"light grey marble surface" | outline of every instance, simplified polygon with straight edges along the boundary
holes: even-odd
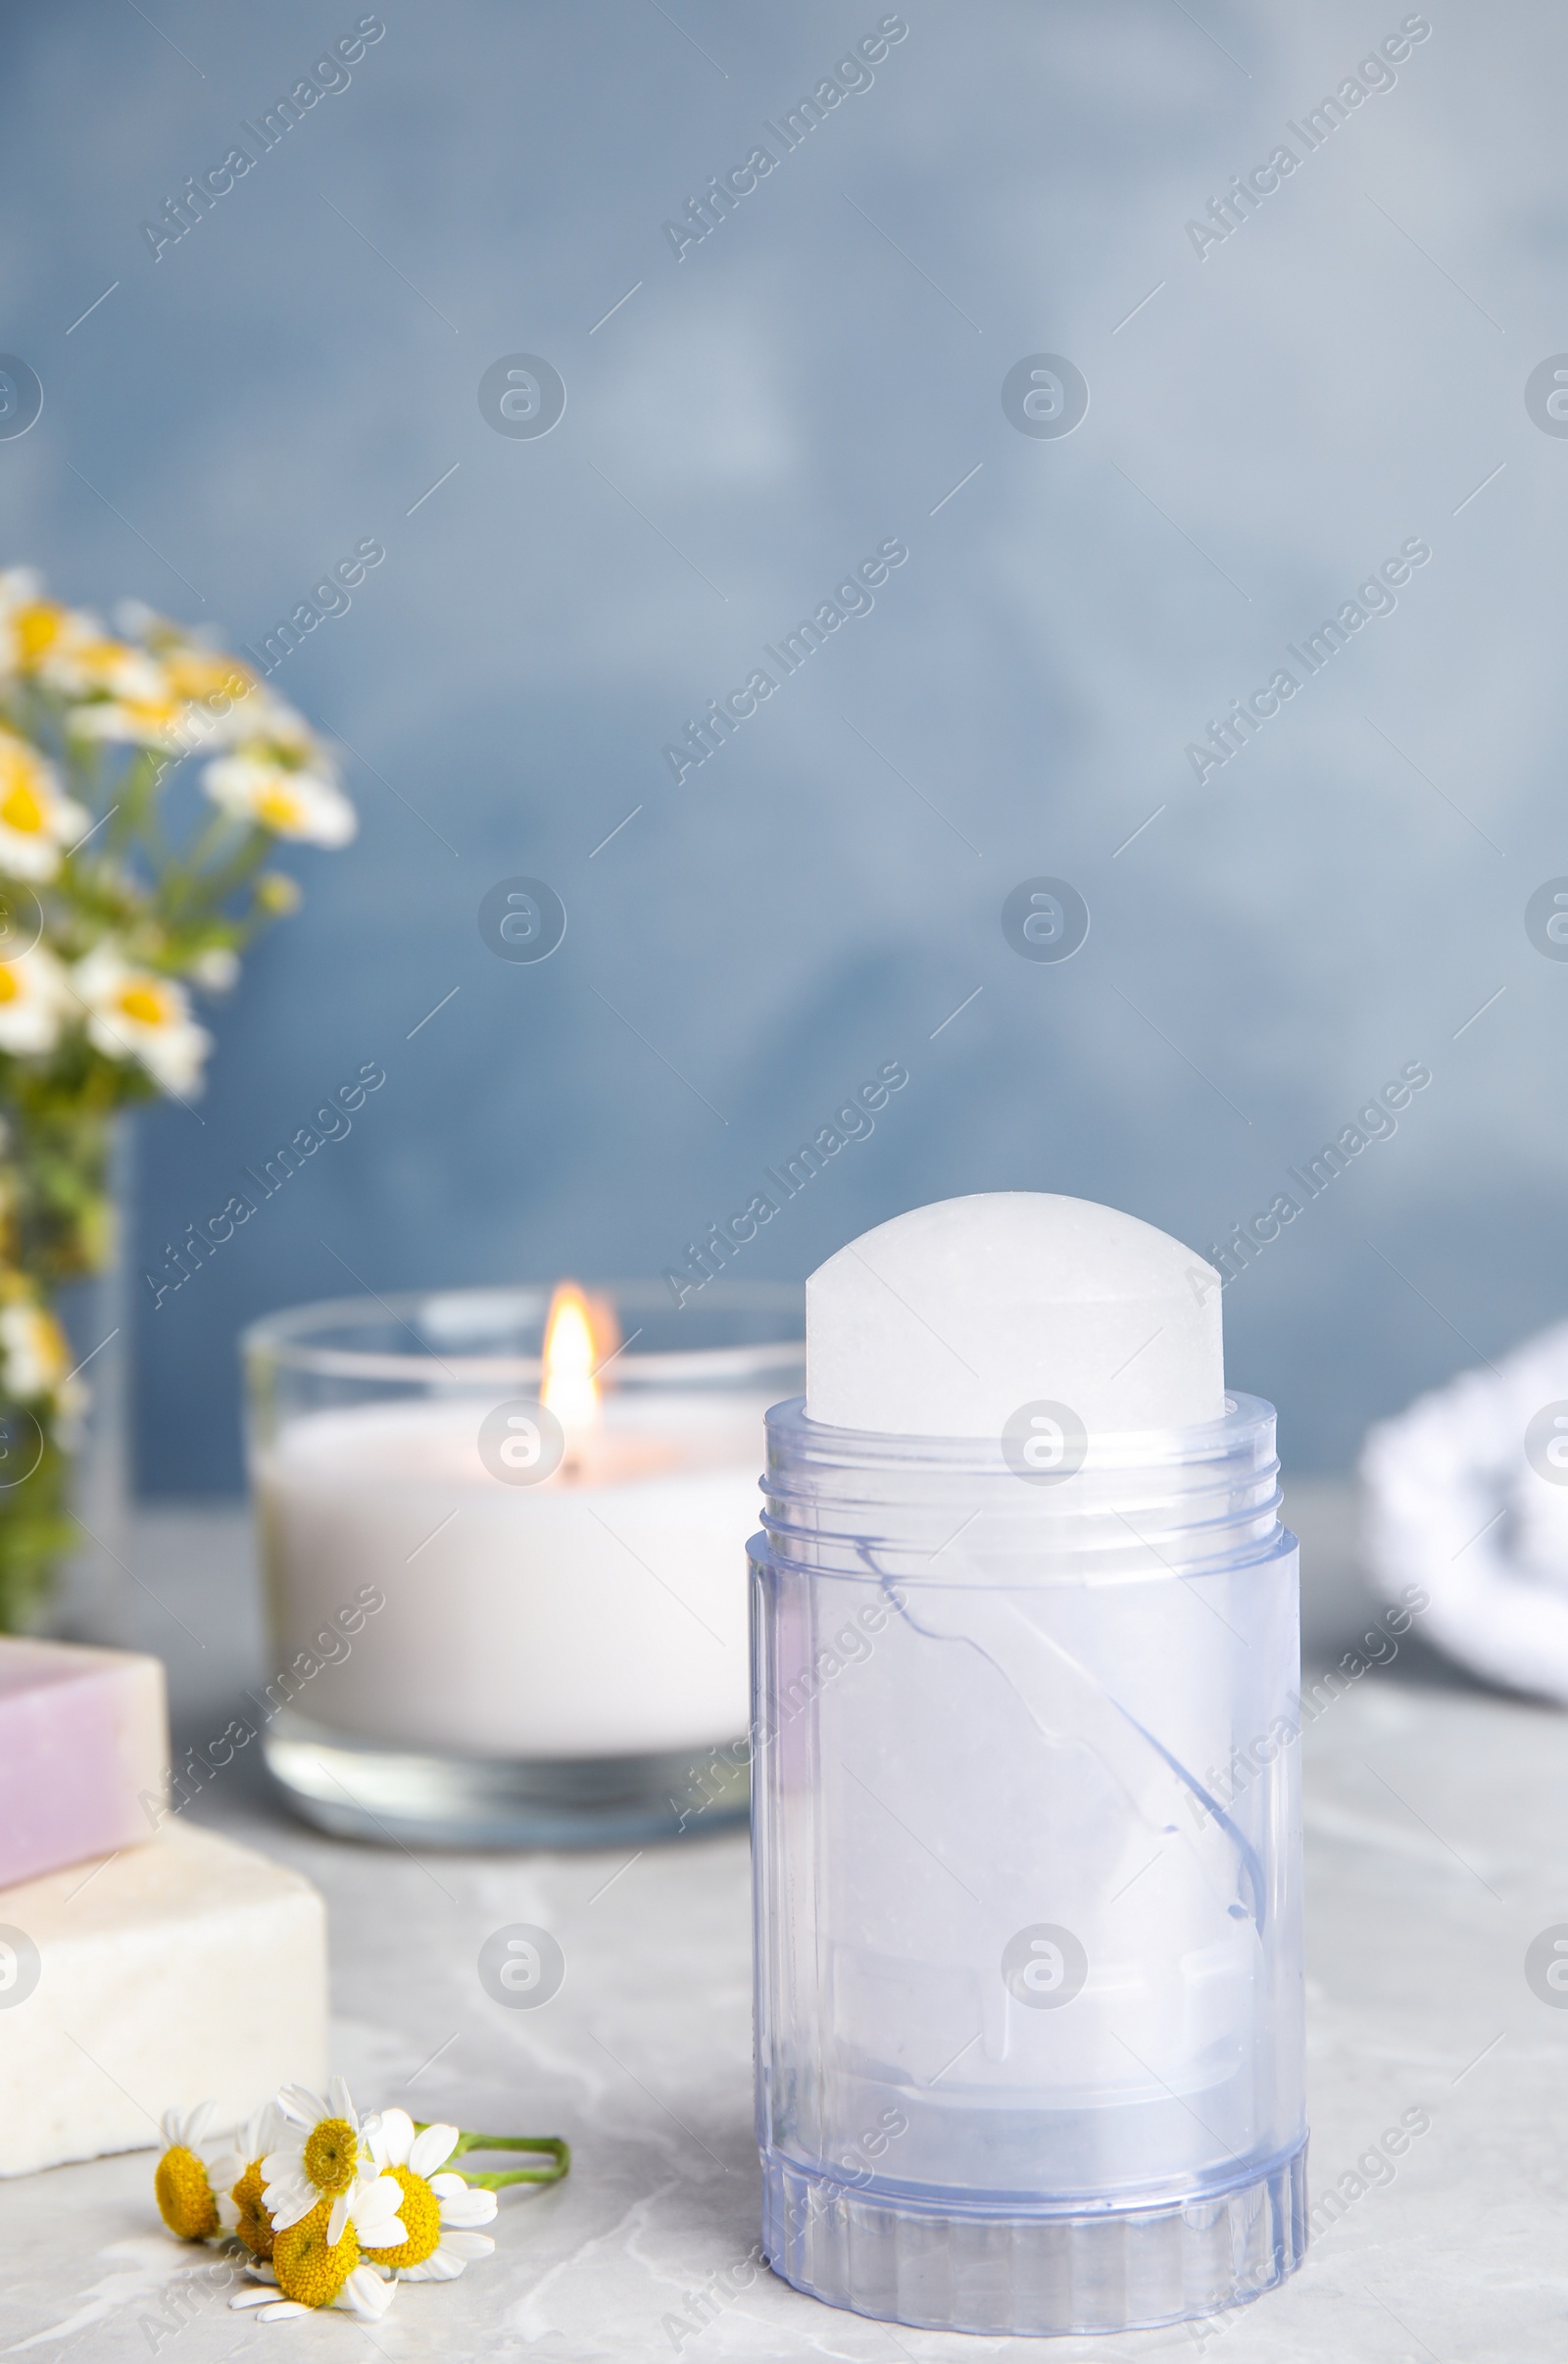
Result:
[[[1477,1691],[1412,1645],[1338,1698],[1305,1735],[1313,2197],[1365,2181],[1355,2164],[1405,2110],[1425,2112],[1431,2128],[1349,2202],[1286,2290],[1208,2325],[1116,2339],[1007,2341],[887,2328],[806,2300],[763,2272],[698,2326],[690,2300],[757,2243],[759,2183],[753,2139],[747,1854],[743,1838],[701,1839],[640,1855],[414,1856],[323,1839],[283,1818],[242,1757],[192,1809],[205,1821],[298,1866],[329,1899],[336,2055],[358,2097],[500,2131],[565,2133],[576,2149],[572,2178],[556,2191],[503,2196],[497,2255],[449,2287],[411,2287],[373,2334],[337,2315],[267,2328],[197,2290],[186,2326],[156,2349],[185,2364],[239,2354],[467,2357],[791,2359],[942,2359],[1035,2351],[1076,2360],[1199,2352],[1240,2364],[1352,2357],[1360,2363],[1559,2364],[1568,2337],[1568,2018],[1539,2000],[1523,1977],[1529,1940],[1568,1914],[1568,1717]],[[154,2352],[144,2321],[191,2269],[191,2253],[164,2238],[151,2202],[149,2152],[0,2184],[0,2350],[47,2357],[130,2358]],[[197,1739],[252,1671],[261,1639],[245,1595],[242,1532],[231,1513],[158,1513],[139,1522],[125,1638],[169,1650],[179,1722]],[[1365,1624],[1342,1493],[1293,1488],[1292,1513],[1309,1547],[1307,1630],[1320,1662]],[[485,1995],[474,1966],[484,1937],[516,1920],[555,1931],[568,1963],[562,1991],[539,2011],[507,2010]]]

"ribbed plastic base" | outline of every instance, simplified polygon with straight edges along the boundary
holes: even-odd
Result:
[[[1258,2179],[1200,2201],[1074,2215],[937,2206],[853,2189],[764,2153],[763,2245],[772,2270],[805,2293],[868,2316],[918,2328],[1033,2336],[1123,2332],[1202,2317],[1244,2304],[1283,2282],[1301,2262],[1307,2245],[1305,2142]]]

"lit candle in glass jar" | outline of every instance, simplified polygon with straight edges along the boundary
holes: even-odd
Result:
[[[762,1413],[801,1373],[799,1292],[714,1283],[682,1313],[653,1287],[589,1298],[571,1287],[543,1292],[470,1292],[398,1302],[390,1311],[337,1305],[270,1318],[249,1332],[253,1471],[278,1671],[293,1691],[266,1734],[268,1761],[309,1814],[338,1829],[385,1826],[470,1839],[606,1837],[676,1826],[693,1760],[745,1735],[749,1718],[745,1540],[755,1522]],[[744,1801],[744,1755],[732,1800]]]

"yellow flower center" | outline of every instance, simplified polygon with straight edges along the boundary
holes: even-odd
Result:
[[[142,699],[126,698],[120,701],[117,711],[129,722],[139,729],[158,730],[166,728],[175,719],[178,710],[172,701],[150,702]]]
[[[256,808],[257,817],[267,825],[276,830],[284,830],[294,825],[299,818],[300,807],[298,799],[286,789],[276,786],[266,789],[257,799]]]
[[[238,2212],[237,2235],[254,2256],[270,2259],[273,2249],[274,2236],[271,2218],[264,2203],[265,2177],[262,2171],[262,2160],[258,2158],[250,2163],[232,2190],[231,2196]]]
[[[20,997],[22,993],[22,988],[19,980],[11,968],[0,965],[0,1006]]]
[[[204,2162],[186,2145],[174,2145],[166,2152],[155,2171],[155,2194],[166,2225],[181,2240],[198,2241],[213,2237],[219,2230],[218,2208]]]
[[[407,2267],[422,2263],[436,2250],[440,2236],[440,2203],[426,2180],[407,2166],[391,2166],[384,2171],[396,2178],[404,2194],[397,2212],[409,2237],[399,2247],[366,2249],[366,2256],[383,2267]]]
[[[18,779],[0,803],[0,820],[16,832],[28,835],[38,833],[43,824],[43,809],[37,798],[24,780]]]
[[[85,674],[105,679],[123,664],[128,652],[123,644],[111,641],[96,641],[80,644],[73,653],[76,664]]]
[[[14,620],[22,659],[24,664],[34,662],[45,653],[58,635],[64,616],[64,611],[57,605],[45,602],[33,604],[19,610]]]
[[[138,983],[122,989],[117,997],[118,1007],[126,1017],[136,1022],[153,1026],[164,1024],[166,1017],[164,1004],[155,987],[145,983]],[[342,2121],[327,2121],[328,2125],[341,2125]],[[322,2189],[336,2189],[324,2185]]]
[[[176,696],[191,701],[210,695],[226,693],[234,701],[248,694],[255,678],[231,658],[206,655],[187,650],[165,660],[168,678]]]
[[[355,2181],[359,2167],[359,2141],[354,2129],[345,2118],[321,2119],[313,2129],[304,2145],[304,2167],[307,2178],[318,2190],[332,2195],[348,2191]]]
[[[337,2244],[329,2246],[326,2236],[330,2202],[323,2200],[307,2217],[275,2235],[271,2260],[278,2286],[286,2296],[314,2308],[328,2305],[338,2294],[361,2259],[358,2239],[352,2224],[347,2225]]]

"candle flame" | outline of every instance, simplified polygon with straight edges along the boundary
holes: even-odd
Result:
[[[600,1392],[595,1375],[600,1358],[586,1297],[574,1283],[562,1283],[554,1291],[544,1335],[542,1403],[559,1419],[569,1443],[598,1428],[600,1418]]]

